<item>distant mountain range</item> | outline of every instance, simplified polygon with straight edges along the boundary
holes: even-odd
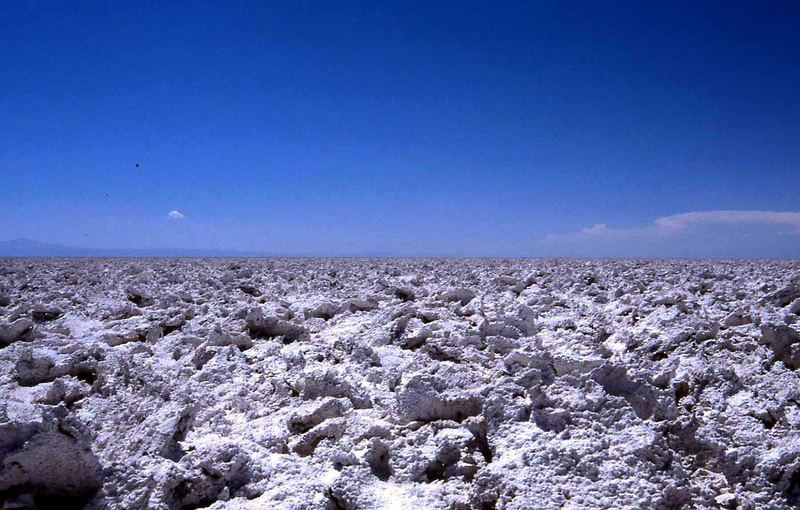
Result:
[[[114,248],[85,248],[44,242],[23,238],[19,238],[6,241],[0,241],[0,257],[324,257],[387,258],[408,256],[413,257],[441,257],[442,255],[431,254],[411,255],[398,255],[381,252],[367,252],[331,255],[300,253],[283,253],[260,251],[249,251],[209,249],[151,248],[134,249]]]
[[[5,241],[0,241],[0,257],[271,257],[290,256],[292,255],[263,252],[254,252],[230,250],[173,249],[159,248],[133,249],[121,249],[83,248],[43,242],[22,238]]]

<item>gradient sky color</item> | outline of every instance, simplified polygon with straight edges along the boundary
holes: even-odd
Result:
[[[21,237],[85,247],[238,249],[312,255],[695,256],[800,256],[800,231],[769,214],[800,212],[800,2],[336,2],[103,2],[17,1],[0,3],[0,240]],[[658,219],[701,212],[679,230],[658,229]]]

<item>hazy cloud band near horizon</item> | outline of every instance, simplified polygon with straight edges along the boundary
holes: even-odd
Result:
[[[628,227],[616,227],[601,223],[568,234],[551,234],[545,237],[541,244],[549,253],[566,254],[597,254],[603,256],[652,256],[658,254],[669,256],[717,256],[727,253],[736,253],[746,245],[750,256],[776,256],[781,253],[800,252],[800,212],[789,211],[735,210],[710,210],[685,212],[656,218],[648,224]]]
[[[603,223],[598,224],[582,229],[579,233],[565,234],[552,234],[547,238],[561,238],[570,237],[616,235],[620,236],[631,235],[664,235],[675,234],[696,225],[711,224],[765,224],[789,227],[786,233],[800,234],[800,212],[786,211],[734,210],[717,210],[714,211],[686,212],[657,218],[649,225],[625,228],[615,228]]]

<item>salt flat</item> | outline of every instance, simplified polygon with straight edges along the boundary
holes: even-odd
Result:
[[[0,499],[7,508],[186,509],[308,509],[793,508],[800,504],[800,261],[375,259],[1,259],[0,274]]]

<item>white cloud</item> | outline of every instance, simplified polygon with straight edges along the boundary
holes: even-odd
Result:
[[[691,212],[662,217],[655,220],[655,228],[666,233],[678,232],[696,224],[768,224],[788,227],[789,232],[800,235],[800,212],[784,212],[749,210],[717,210],[719,211]]]
[[[539,243],[540,252],[562,256],[736,256],[797,256],[800,245],[800,212],[785,211],[731,210],[687,212],[657,218],[644,225],[619,228],[600,223],[569,234],[549,235]]]
[[[180,212],[176,210],[173,210],[168,213],[167,217],[170,219],[175,220],[181,220],[185,218],[185,215]]]
[[[716,211],[690,212],[661,217],[654,220],[651,224],[643,226],[626,228],[616,228],[610,227],[606,224],[597,224],[583,229],[577,233],[562,235],[549,235],[550,239],[602,237],[647,237],[654,236],[661,237],[675,235],[695,226],[721,224],[764,224],[785,227],[786,233],[795,234],[800,234],[800,212],[786,212],[747,210],[718,210]]]

